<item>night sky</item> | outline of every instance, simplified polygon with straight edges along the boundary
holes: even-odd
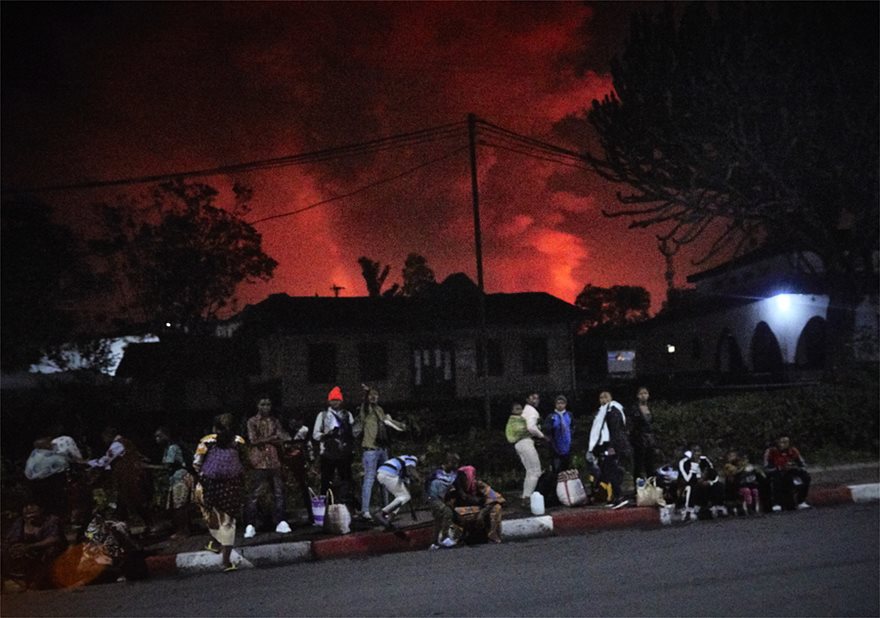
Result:
[[[380,4],[134,3],[3,3],[3,186],[43,185],[173,172],[294,154],[462,120],[468,112],[521,133],[584,150],[592,139],[582,123],[561,134],[553,124],[584,109],[612,88],[607,62],[623,45],[633,4],[525,3],[384,3]],[[643,285],[651,292],[655,311],[664,297],[663,264],[651,231],[627,231],[628,220],[603,218],[600,210],[613,204],[615,190],[588,172],[481,147],[479,155],[487,291],[494,292],[545,290],[571,302],[586,283]],[[261,224],[265,250],[280,263],[272,282],[242,288],[241,301],[254,302],[273,292],[329,295],[332,282],[346,287],[343,296],[367,293],[356,261],[361,254],[392,265],[397,279],[407,252],[424,254],[440,279],[457,270],[475,275],[467,150],[397,181],[302,214]],[[395,174],[466,145],[464,131],[460,138],[328,163],[205,179],[220,189],[241,181],[256,190],[250,220],[292,210]],[[83,223],[86,203],[117,196],[121,189],[43,194],[66,219]],[[696,269],[683,259],[678,263],[679,279]]]

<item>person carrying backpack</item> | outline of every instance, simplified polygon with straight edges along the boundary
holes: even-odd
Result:
[[[339,484],[336,494],[341,502],[350,502],[350,491],[352,480],[352,467],[356,429],[352,413],[342,408],[343,396],[340,387],[335,386],[328,395],[328,408],[317,415],[313,431],[313,439],[320,444],[320,459],[321,493],[325,495],[338,474]]]

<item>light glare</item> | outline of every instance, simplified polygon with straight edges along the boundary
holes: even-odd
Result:
[[[774,297],[775,302],[777,309],[783,312],[787,312],[791,309],[792,301],[791,295],[787,294],[779,294]]]

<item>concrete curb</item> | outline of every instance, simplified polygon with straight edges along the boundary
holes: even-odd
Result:
[[[853,502],[860,503],[880,500],[880,483],[869,483],[871,484],[850,485],[849,489],[851,493]]]
[[[638,507],[615,510],[608,509],[587,511],[565,511],[554,514],[554,528],[556,533],[560,535],[578,534],[593,530],[602,530],[635,527],[657,527],[661,525],[659,509],[654,507]]]
[[[502,521],[502,540],[514,540],[545,537],[553,535],[554,531],[554,518],[548,515],[540,516],[504,521]]]
[[[240,568],[252,568],[310,561],[360,557],[389,553],[427,549],[433,541],[433,526],[423,527],[390,532],[376,530],[311,541],[247,546],[233,550],[233,561],[238,562]],[[669,522],[663,520],[661,509],[650,507],[637,507],[614,510],[567,510],[548,515],[507,520],[502,523],[502,538],[509,541],[577,534],[593,531],[629,528],[656,528]],[[148,557],[146,561],[149,574],[154,577],[195,574],[220,571],[221,556],[205,551]],[[880,500],[880,482],[847,486],[818,487],[810,491],[809,502],[814,506],[828,506],[851,503],[866,503]]]

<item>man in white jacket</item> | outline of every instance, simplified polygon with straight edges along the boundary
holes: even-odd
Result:
[[[587,458],[592,464],[598,458],[602,481],[611,484],[612,494],[608,506],[615,509],[625,506],[629,502],[623,498],[621,486],[625,471],[623,463],[629,456],[630,446],[626,430],[626,419],[622,404],[614,401],[610,392],[604,390],[599,396],[600,406],[592,423]]]

